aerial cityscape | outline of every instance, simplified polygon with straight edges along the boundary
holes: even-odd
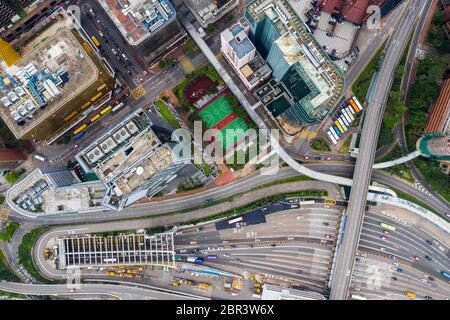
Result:
[[[273,314],[271,300],[450,300],[450,0],[0,0],[0,300],[180,300],[176,314],[209,316],[221,310],[189,309],[189,303],[219,300],[236,306],[225,312],[243,316],[256,301],[268,301],[251,311],[262,316]]]

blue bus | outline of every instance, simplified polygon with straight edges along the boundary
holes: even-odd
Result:
[[[333,129],[339,137],[342,137],[342,133],[340,131],[336,126],[332,126]]]
[[[74,139],[77,140],[84,136],[86,133],[85,131],[78,133],[75,137],[74,135]]]

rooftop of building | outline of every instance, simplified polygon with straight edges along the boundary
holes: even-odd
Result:
[[[8,190],[6,196],[7,203],[15,210],[26,215],[35,215],[73,213],[96,210],[101,209],[101,201],[106,189],[100,182],[81,183],[71,171],[64,169],[60,171],[44,172],[40,169],[36,169]]]
[[[288,2],[284,0],[256,0],[247,6],[247,17],[255,22],[260,21],[266,18],[270,19],[275,27],[281,35],[275,42],[283,55],[284,59],[290,66],[299,64],[300,68],[296,68],[301,76],[303,85],[302,87],[308,86],[311,95],[305,94],[298,94],[294,91],[299,88],[300,81],[294,81],[292,86],[287,86],[288,91],[290,91],[292,97],[298,96],[307,97],[304,101],[297,100],[292,102],[302,105],[303,111],[307,111],[308,115],[304,114],[293,120],[299,121],[299,117],[304,121],[314,118],[320,119],[326,114],[329,109],[335,105],[342,94],[344,78],[341,72],[306,29],[303,22],[297,15]],[[274,75],[278,80],[277,75],[279,70],[273,70]],[[268,57],[268,62],[270,58],[277,59],[277,57]]]
[[[272,71],[271,69],[262,57],[257,53],[254,58],[247,64],[240,69],[241,73],[246,79],[250,84],[256,83],[261,79],[266,78]]]
[[[350,22],[357,24],[362,24],[368,15],[367,10],[369,6],[374,5],[380,6],[389,1],[387,0],[321,0],[317,1],[317,7],[318,7],[327,12],[335,15]]]
[[[450,115],[450,77],[442,83],[439,96],[432,108],[431,112],[428,117],[427,124],[424,130],[425,133],[440,132],[444,131],[449,129],[445,127],[447,127]]]
[[[110,196],[114,196],[118,198],[125,198],[132,193],[137,190],[148,180],[174,163],[177,159],[170,146],[166,143],[161,142],[157,135],[152,129],[152,122],[144,110],[140,109],[135,112],[119,123],[89,146],[82,150],[76,157],[81,166],[87,171],[95,172],[100,179],[111,191]]]
[[[167,0],[98,0],[102,6],[114,22],[123,35],[131,45],[138,45],[157,32],[168,23],[173,21],[176,16],[176,12],[171,3]]]
[[[16,137],[21,137],[21,135],[45,121],[49,116],[79,95],[98,80],[99,74],[99,69],[91,58],[84,50],[78,39],[79,34],[75,31],[68,28],[68,17],[62,9],[54,20],[49,20],[45,28],[41,29],[38,35],[26,41],[21,53],[22,57],[15,65],[8,67],[3,63],[0,75],[0,114]]]

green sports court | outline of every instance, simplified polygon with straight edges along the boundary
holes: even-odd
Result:
[[[216,100],[207,106],[200,110],[199,115],[202,120],[208,129],[213,128],[213,127],[234,112],[233,111],[232,108],[228,102],[225,95],[222,95]]]
[[[221,135],[216,135],[216,139],[222,143],[225,150],[227,150],[232,147],[242,139],[247,131],[248,127],[243,119],[234,114],[231,106],[226,98],[226,93],[221,95],[208,105],[202,108],[199,112],[200,117],[208,129],[214,128],[220,130]],[[227,131],[229,132],[227,137]]]
[[[232,147],[236,144],[242,139],[243,139],[248,129],[248,127],[242,118],[237,118],[221,130],[222,135],[217,135],[217,140],[222,142],[225,150],[227,150]],[[223,143],[223,138],[225,138],[225,143]],[[228,135],[226,134],[229,130]]]

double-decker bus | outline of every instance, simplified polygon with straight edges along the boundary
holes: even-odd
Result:
[[[336,133],[332,127],[329,129],[329,131],[332,135],[338,142],[339,138],[339,137]]]
[[[341,132],[338,128],[337,126],[333,125],[332,128],[333,129],[337,136],[342,137],[342,133]]]
[[[328,131],[327,134],[328,135],[330,140],[331,140],[334,145],[338,144],[337,143],[337,141],[331,133],[332,132]]]
[[[350,117],[347,113],[345,109],[342,109],[341,111],[345,118],[348,122],[350,124],[352,123],[352,119]]]
[[[353,96],[352,98],[360,110],[363,110],[363,108],[361,104],[356,97],[357,96]]]
[[[87,124],[84,124],[78,128],[74,131],[73,132],[74,135],[76,135],[81,132],[87,128]]]
[[[395,231],[396,229],[396,227],[392,225],[385,223],[380,223],[380,225],[381,227],[386,229],[388,230]]]
[[[350,105],[356,113],[359,113],[361,110],[357,105],[353,99],[349,99],[348,101]]]
[[[341,118],[343,117],[339,118],[338,117],[338,122],[339,122],[345,133],[348,129],[343,120]]]
[[[347,115],[350,119],[351,122],[353,122],[355,118],[354,119],[353,113],[349,110],[352,110],[351,107],[346,107],[348,108],[343,109]]]
[[[342,113],[339,119],[340,119],[344,122],[345,126],[349,127],[348,126],[350,125],[350,123],[343,113]]]
[[[346,107],[347,112],[352,114],[353,116],[355,113],[355,112],[353,108],[349,105]]]
[[[339,130],[342,135],[344,132],[345,132],[342,126],[339,121],[335,120],[337,121],[334,121],[334,122],[336,126]]]

